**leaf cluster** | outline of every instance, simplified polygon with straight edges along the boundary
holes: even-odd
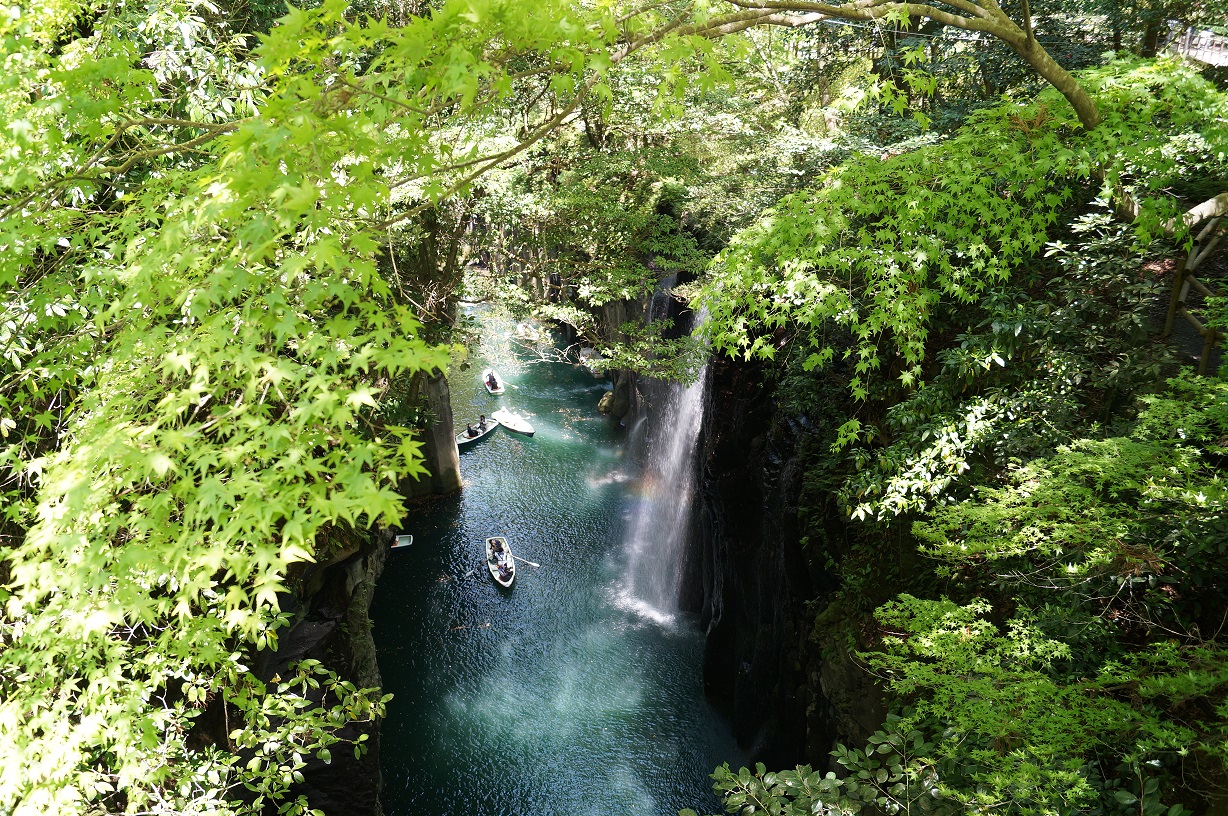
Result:
[[[1013,461],[1024,461],[1051,450],[1082,428],[1098,423],[1109,424],[1132,408],[1135,395],[1150,389],[1168,360],[1168,349],[1152,340],[1148,321],[1163,294],[1164,282],[1152,272],[1164,247],[1141,251],[1127,226],[1114,222],[1099,207],[1071,223],[1067,240],[1050,243],[1044,260],[1030,262],[1013,283],[991,287],[973,308],[960,309],[936,323],[952,325],[953,340],[934,354],[935,367],[926,383],[890,406],[872,435],[888,442],[878,447],[861,446],[850,449],[858,470],[841,491],[842,500],[854,517],[890,518],[967,495],[963,487],[990,478]],[[960,323],[976,325],[960,331]]]
[[[1100,94],[1107,127],[1085,133],[1054,93],[1045,93],[1028,108],[1011,103],[980,112],[950,138],[902,155],[879,158],[855,156],[828,174],[817,188],[786,197],[718,256],[700,299],[710,308],[715,347],[748,358],[772,359],[781,349],[781,333],[812,348],[807,364],[814,368],[830,363],[847,334],[854,342],[840,351],[852,366],[851,394],[860,401],[870,396],[870,378],[884,369],[907,388],[921,383],[931,324],[943,306],[972,303],[1043,249],[1068,205],[1088,181],[1102,173],[1111,187],[1128,191],[1141,204],[1135,230],[1145,244],[1179,206],[1163,189],[1180,173],[1180,147],[1196,132],[1214,157],[1223,152],[1224,133],[1205,116],[1209,106],[1223,108],[1224,97],[1175,63],[1118,63],[1083,76]],[[858,437],[859,427],[849,427],[845,442]]]

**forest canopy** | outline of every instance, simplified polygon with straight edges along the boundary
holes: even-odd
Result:
[[[1207,622],[1221,584],[1219,453],[1222,389],[1178,377],[1166,388],[1153,347],[1132,331],[1151,291],[1106,261],[1180,250],[1207,221],[1227,211],[1228,105],[1222,88],[1187,64],[1155,54],[1170,20],[1194,24],[1213,12],[1197,3],[1046,3],[747,0],[651,3],[477,0],[434,3],[54,2],[7,6],[0,19],[6,69],[0,77],[0,470],[5,512],[0,560],[0,811],[16,813],[249,813],[310,807],[294,790],[306,757],[327,758],[349,723],[378,719],[387,698],[306,660],[291,677],[260,680],[251,666],[284,632],[294,570],[336,551],[335,532],[395,524],[405,510],[398,484],[424,473],[421,406],[404,403],[405,381],[447,370],[453,353],[446,314],[462,289],[515,302],[592,334],[601,308],[642,297],[669,276],[707,312],[715,348],[765,364],[802,404],[836,378],[831,438],[845,514],[874,523],[909,521],[945,577],[970,568],[999,589],[1021,570],[1059,569],[1058,595],[900,596],[877,611],[885,633],[865,658],[910,710],[878,744],[914,731],[930,752],[890,767],[891,785],[920,784],[965,805],[1043,812],[1146,801],[1184,750],[1211,759],[1222,779],[1223,653]],[[1086,471],[1128,466],[1129,498],[1079,494],[1106,526],[1070,563],[1080,589],[1058,567],[1069,551],[1032,495],[1083,490]],[[1007,733],[952,701],[1023,678],[1036,684],[1035,709],[1077,697],[1058,735]],[[612,365],[649,369],[698,346],[662,325],[631,326],[604,341]],[[465,261],[509,256],[540,285],[530,296],[510,275],[465,276]],[[1124,749],[1106,727],[1127,685],[1145,702]],[[1071,665],[1067,625],[1111,655],[1097,665]],[[1088,769],[1110,755],[1137,776],[1130,787]],[[958,650],[928,651],[955,627],[976,634]],[[1195,527],[1211,552],[1192,562],[1182,536]],[[1178,444],[1157,429],[1161,415],[1193,430]],[[1112,383],[1096,380],[1102,353],[1117,354]],[[845,752],[846,767],[876,778],[881,769]],[[1103,343],[1090,351],[1073,340],[1091,327]],[[1111,586],[1139,587],[1126,606]],[[1090,289],[1097,308],[1071,306]]]

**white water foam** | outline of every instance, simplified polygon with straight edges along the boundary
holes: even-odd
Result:
[[[692,515],[692,505],[696,486],[698,442],[703,413],[707,367],[690,386],[669,382],[655,384],[652,427],[649,431],[646,470],[643,484],[646,499],[634,514],[627,538],[628,567],[624,595],[646,610],[636,613],[671,621],[677,612]]]

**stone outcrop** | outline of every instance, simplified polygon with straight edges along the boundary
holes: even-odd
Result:
[[[399,486],[399,492],[408,499],[450,493],[460,489],[462,484],[458,451],[455,442],[454,422],[450,400],[450,388],[446,377],[439,371],[433,375],[425,377],[422,386],[422,397],[433,419],[423,432],[423,455],[428,473],[417,479],[405,479]]]
[[[283,599],[282,608],[293,613],[293,624],[280,634],[277,651],[261,653],[253,669],[265,683],[277,675],[288,676],[290,664],[308,658],[319,659],[325,666],[361,688],[382,687],[368,615],[376,581],[381,573],[393,534],[389,531],[375,531],[365,535],[353,534],[344,536],[339,550],[327,561],[309,566],[297,580],[297,592]],[[378,723],[359,723],[343,729],[339,735],[345,741],[334,747],[329,764],[311,757],[303,769],[304,782],[292,790],[291,795],[305,794],[310,805],[332,816],[382,816]],[[361,758],[354,758],[352,744],[365,733],[367,750]]]
[[[612,379],[614,384],[608,400],[602,399],[606,406],[601,412],[613,417],[623,424],[628,424],[637,416],[640,409],[640,401],[637,391],[637,374],[627,370],[611,370],[604,373]],[[600,329],[604,337],[611,341],[620,342],[629,339],[621,330],[624,325],[634,320],[641,320],[647,305],[640,301],[615,301],[603,305],[599,310],[598,316]]]
[[[797,503],[807,462],[801,452],[813,430],[806,416],[783,416],[757,368],[719,358],[712,365],[703,439],[703,487],[693,540],[699,543],[686,582],[684,604],[701,615],[707,634],[703,676],[708,697],[730,717],[738,743],[771,768],[787,768],[803,762],[826,769],[835,743],[861,744],[883,720],[882,700],[871,679],[851,659],[840,639],[816,637],[815,621],[836,586],[823,567],[822,543],[803,548]],[[839,540],[845,523],[833,510],[830,539]]]
[[[632,372],[623,370],[614,373],[614,387],[608,407],[608,413],[625,423],[636,416],[639,410],[640,400],[637,390],[637,376]]]

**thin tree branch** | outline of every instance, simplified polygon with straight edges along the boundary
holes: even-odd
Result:
[[[639,7],[627,13],[616,19],[616,23],[621,24],[627,22],[635,17],[661,7],[668,5],[671,0],[660,0],[660,2],[649,3]]]
[[[732,5],[746,9],[771,10],[785,12],[808,12],[841,19],[868,21],[879,20],[895,14],[927,17],[941,24],[968,30],[990,33],[1006,41],[1027,41],[1024,32],[1003,14],[993,14],[974,4],[955,2],[951,4],[968,12],[972,16],[961,16],[930,5],[897,2],[893,0],[858,0],[852,3],[836,5],[808,0],[728,0]]]
[[[96,170],[101,174],[122,175],[132,168],[139,161],[184,150],[189,150],[206,143],[226,133],[237,129],[237,125],[233,125],[207,133],[186,142],[167,145],[157,148],[139,151],[133,154],[121,165],[115,166],[99,165]]]

